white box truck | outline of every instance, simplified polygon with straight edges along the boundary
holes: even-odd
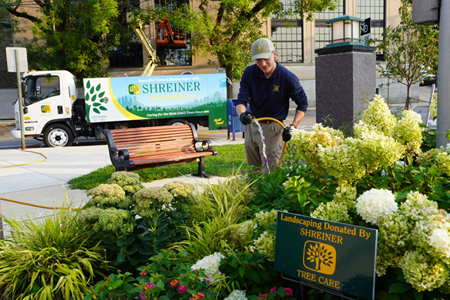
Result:
[[[83,79],[83,97],[79,97],[79,90],[76,86],[76,79],[69,71],[32,71],[25,73],[22,77],[22,85],[24,129],[24,136],[42,140],[49,147],[60,147],[69,146],[80,137],[92,137],[96,139],[104,139],[102,129],[127,128],[192,123],[196,126],[201,125],[213,130],[226,126],[227,111],[226,86],[226,78],[224,73],[197,75],[180,75],[153,77],[129,77],[91,78]],[[19,102],[15,101],[14,105],[16,128],[11,131],[13,138],[21,139],[21,131],[19,115]]]

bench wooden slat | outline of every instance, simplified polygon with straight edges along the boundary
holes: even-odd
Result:
[[[192,175],[205,177],[209,177],[205,171],[205,157],[211,155],[217,155],[216,151],[212,149],[211,141],[202,141],[198,139],[195,127],[191,124],[185,125],[117,129],[111,130],[105,129],[104,131],[108,144],[111,160],[117,171],[123,170],[127,171],[151,168],[167,165],[172,165],[196,161],[198,161],[198,173]]]
[[[120,144],[121,148],[126,148],[130,154],[132,153],[155,152],[161,152],[169,150],[178,149],[179,152],[185,151],[188,149],[195,149],[192,140],[190,144],[185,141],[181,141],[181,142],[174,143],[156,144],[142,144],[138,145],[126,144]]]

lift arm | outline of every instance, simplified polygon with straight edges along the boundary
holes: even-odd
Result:
[[[134,15],[132,12],[127,12],[126,16],[127,20],[127,21],[133,29],[142,44],[145,49],[147,53],[148,59],[148,63],[143,72],[140,76],[151,76],[151,75],[157,64],[157,59],[156,52],[151,45],[150,42],[145,35],[142,28],[142,24],[140,21],[138,26],[137,27],[133,25]]]

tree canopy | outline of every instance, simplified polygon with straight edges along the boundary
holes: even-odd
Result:
[[[27,48],[29,67],[41,70],[50,70],[61,69],[68,70],[80,79],[84,77],[95,77],[108,76],[109,70],[108,51],[113,47],[119,45],[125,29],[120,23],[121,13],[125,11],[128,1],[114,0],[98,0],[94,1],[76,0],[72,1],[58,0],[36,0],[24,2],[20,0],[13,1],[7,0],[0,0],[0,9],[9,13],[19,19],[27,19],[30,23],[33,37],[20,42]],[[16,21],[14,31],[19,32],[25,28],[19,28]]]
[[[134,34],[120,23],[126,12],[130,10],[136,11],[140,1],[112,0],[75,0],[71,1],[61,0],[31,0],[25,3],[21,0],[0,0],[0,8],[19,19],[26,19],[31,23],[33,38],[22,43],[28,48],[29,67],[42,70],[65,69],[70,71],[79,78],[107,76],[109,71],[108,51],[122,42],[126,32],[130,38]],[[138,14],[148,25],[167,16],[171,23],[187,32],[191,32],[191,51],[193,55],[214,56],[210,63],[225,68],[228,78],[239,80],[245,68],[251,61],[251,45],[257,38],[262,37],[262,28],[271,16],[287,20],[296,20],[304,17],[310,20],[314,18],[314,13],[335,9],[340,0],[294,0],[286,7],[281,0],[198,0],[185,5],[174,5],[173,3],[182,1],[166,1],[172,3],[164,8],[154,7]],[[129,6],[130,2],[136,2],[132,10]],[[15,30],[22,29],[16,26]]]
[[[412,22],[412,4],[410,0],[402,0],[402,5],[399,9],[401,20],[400,24],[395,28],[390,26],[383,32],[384,41],[379,44],[378,50],[384,52],[384,62],[379,64],[379,69],[381,76],[388,77],[402,84],[406,85],[407,91],[406,107],[409,107],[409,103],[411,87],[422,79],[423,71],[431,72],[437,74],[438,53],[439,31],[437,26],[423,25],[418,25]]]
[[[172,10],[160,11],[153,9],[147,9],[140,17],[148,22],[157,18],[168,17],[171,23],[187,32],[191,32],[191,50],[193,54],[203,56],[211,55],[215,58],[209,62],[226,69],[227,78],[239,81],[245,68],[251,61],[251,45],[258,38],[263,37],[261,30],[271,16],[287,20],[297,20],[304,17],[311,21],[314,17],[314,13],[335,9],[340,0],[293,0],[290,6],[283,6],[284,1],[274,0],[221,0],[217,1],[207,0],[200,0],[191,5],[186,5]]]

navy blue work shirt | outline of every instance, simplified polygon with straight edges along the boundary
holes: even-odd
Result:
[[[271,76],[268,79],[256,64],[247,67],[244,72],[240,84],[240,88],[237,100],[235,101],[235,105],[242,104],[245,106],[249,103],[252,114],[255,118],[269,117],[277,119],[281,121],[286,119],[289,111],[289,99],[292,99],[297,105],[296,109],[301,111],[306,112],[308,107],[308,100],[303,88],[295,75],[283,66],[277,63],[277,67]]]

